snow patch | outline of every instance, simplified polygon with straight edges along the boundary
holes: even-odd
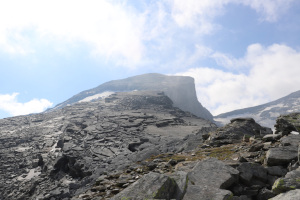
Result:
[[[102,98],[100,99],[110,96],[112,94],[114,94],[114,92],[106,91],[105,92],[93,95],[85,98],[79,101],[79,103],[83,102],[87,102],[97,99]]]

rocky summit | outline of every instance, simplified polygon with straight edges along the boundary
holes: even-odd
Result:
[[[81,92],[75,95],[69,99],[54,107],[53,109],[57,109],[80,102],[86,102],[95,100],[106,96],[115,92],[142,91],[163,91],[172,101],[174,105],[182,110],[190,112],[199,117],[213,121],[213,117],[211,113],[204,107],[200,103],[197,98],[194,80],[192,77],[184,76],[169,76],[161,74],[153,73],[149,73],[131,77],[125,79],[117,80],[110,81],[102,84],[97,87]]]
[[[183,200],[256,200],[278,199],[282,200],[299,199],[300,184],[299,149],[300,137],[299,133],[300,113],[294,113],[277,118],[275,134],[270,128],[260,126],[253,118],[235,118],[223,127],[218,127],[210,121],[175,107],[171,98],[161,91],[141,91],[118,92],[106,97],[91,101],[82,101],[43,113],[4,119],[0,120],[0,199],[38,200],[103,200],[108,199],[117,200],[170,199]]]

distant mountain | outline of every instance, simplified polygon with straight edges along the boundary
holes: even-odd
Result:
[[[100,85],[98,87],[81,92],[77,94],[71,98],[60,104],[59,104],[52,109],[58,109],[79,102],[85,102],[103,98],[115,92],[125,92],[137,90],[140,91],[146,90],[147,91],[163,91],[173,102],[175,107],[177,107],[185,111],[188,111],[199,117],[213,121],[213,117],[211,113],[204,107],[201,104],[198,100],[196,94],[194,79],[190,77],[182,76],[168,76],[154,73],[150,73],[127,78],[126,79],[116,80],[110,81]]]
[[[281,115],[296,112],[300,112],[300,90],[298,91],[290,94],[277,100],[264,104],[258,106],[252,107],[236,110],[230,112],[224,113],[214,117],[214,120],[223,125],[229,122],[231,118],[242,117],[251,117],[255,119],[259,124],[272,128],[274,126],[276,118]]]

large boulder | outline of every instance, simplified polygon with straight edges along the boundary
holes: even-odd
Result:
[[[198,162],[192,170],[192,171],[188,173],[188,178],[189,182],[186,193],[184,197],[185,200],[190,199],[188,200],[197,199],[226,199],[233,194],[229,191],[225,190],[238,181],[239,171],[231,167],[226,165],[221,161],[214,158],[210,158],[200,162]]]
[[[299,200],[300,194],[300,189],[295,189],[297,190],[292,190],[285,193],[282,193],[270,199],[271,200]]]
[[[264,185],[267,181],[268,180],[267,169],[260,165],[255,163],[243,163],[237,168],[240,173],[240,179],[244,184],[249,186],[254,185],[261,184],[259,185]]]
[[[273,192],[278,194],[281,193],[292,190],[299,189],[300,189],[300,166],[297,170],[293,170],[293,171],[287,173],[284,178],[281,178],[277,179],[273,185],[272,190]]]
[[[292,146],[282,146],[284,147],[280,147],[269,149],[266,155],[266,159],[265,161],[268,166],[274,166],[278,165],[285,166],[289,164],[292,160],[296,160],[298,156],[298,151],[296,147]]]
[[[119,200],[128,199],[132,200],[151,199],[164,199],[168,200],[171,199],[176,198],[176,195],[182,196],[182,195],[178,190],[179,186],[177,185],[176,181],[168,176],[161,174],[151,172],[146,175],[143,176],[143,177],[133,184],[125,189],[121,192],[112,198],[110,199],[113,200]],[[181,175],[179,174],[178,176],[182,176],[182,173]]]

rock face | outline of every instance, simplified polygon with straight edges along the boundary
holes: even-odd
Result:
[[[160,74],[145,74],[120,80],[116,80],[105,83],[95,88],[88,90],[82,92],[76,95],[62,103],[57,105],[54,109],[61,108],[82,101],[88,101],[99,98],[103,96],[107,93],[109,94],[112,92],[125,92],[137,90],[142,91],[142,90],[151,91],[163,91],[173,102],[175,107],[177,107],[185,111],[188,111],[199,117],[213,121],[213,117],[209,111],[201,105],[197,99],[195,88],[194,79],[190,77],[180,76],[168,76]]]
[[[137,92],[117,93],[105,99],[92,102],[83,102],[46,113],[9,118],[0,120],[0,154],[1,158],[0,173],[0,199],[6,200],[15,199],[67,199],[74,198],[90,188],[92,192],[107,198],[119,192],[120,188],[124,187],[138,179],[143,170],[135,171],[128,167],[134,167],[135,163],[143,161],[155,155],[166,153],[173,153],[185,151],[188,134],[198,133],[204,127],[212,128],[217,126],[210,122],[174,107],[171,99],[159,92]],[[127,170],[133,172],[128,176],[120,176],[111,175],[100,180],[98,186],[93,187],[98,178],[112,173],[116,170]],[[169,179],[161,178],[168,183]],[[151,166],[155,168],[155,163]]]
[[[292,113],[300,112],[300,91],[296,91],[296,92],[290,94],[277,100],[264,104],[258,106],[252,107],[236,110],[230,112],[224,113],[214,117],[215,121],[219,122],[219,123],[224,125],[228,123],[232,118],[242,117],[250,117],[254,118],[257,122],[263,126],[273,128],[275,121],[280,115],[284,115]]]

